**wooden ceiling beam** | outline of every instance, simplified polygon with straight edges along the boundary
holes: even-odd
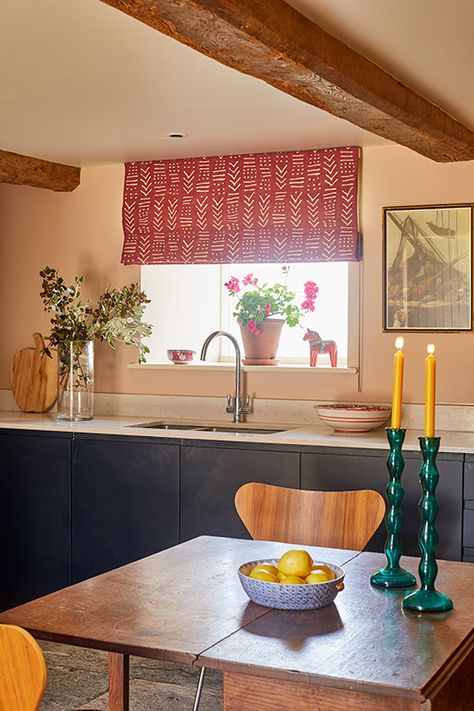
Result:
[[[81,171],[79,167],[65,165],[6,151],[0,150],[0,182],[44,188],[56,191],[72,192],[80,183],[80,177]]]
[[[350,48],[281,0],[101,0],[165,34],[226,65],[271,84],[282,91],[378,135],[402,145],[438,162],[474,160],[474,132],[393,77],[374,63]]]

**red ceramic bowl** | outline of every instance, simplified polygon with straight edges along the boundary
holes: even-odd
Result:
[[[194,350],[186,349],[169,349],[167,351],[168,359],[175,364],[186,364],[193,361],[194,356],[196,352]]]

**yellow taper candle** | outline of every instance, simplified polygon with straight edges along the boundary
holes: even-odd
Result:
[[[398,337],[395,342],[396,351],[394,355],[394,369],[393,384],[392,403],[391,424],[391,428],[400,428],[401,422],[402,396],[404,367],[404,355],[402,350],[404,343],[403,337]]]
[[[432,343],[427,348],[428,355],[425,362],[425,406],[424,429],[425,437],[434,437],[435,429],[435,402],[436,380],[436,359],[434,355],[435,347]]]

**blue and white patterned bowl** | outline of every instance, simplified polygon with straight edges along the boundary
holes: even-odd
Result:
[[[238,573],[241,584],[248,597],[256,604],[271,608],[287,610],[304,610],[321,608],[330,605],[334,600],[336,596],[344,587],[343,581],[345,573],[342,568],[334,564],[322,561],[317,561],[325,564],[335,572],[336,578],[330,581],[314,584],[303,584],[297,585],[267,582],[248,577],[253,567],[259,564],[267,563],[278,567],[278,559],[262,559],[245,563],[239,567]]]

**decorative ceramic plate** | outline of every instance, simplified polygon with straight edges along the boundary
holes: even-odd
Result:
[[[271,608],[289,610],[304,610],[321,608],[330,605],[334,600],[336,596],[344,587],[343,581],[345,573],[342,568],[332,563],[324,562],[335,573],[336,578],[327,582],[297,585],[267,582],[248,577],[253,567],[262,563],[268,563],[278,567],[278,559],[262,559],[249,562],[240,566],[238,570],[239,579],[245,592],[254,603]]]
[[[318,415],[322,421],[334,428],[335,432],[341,432],[360,433],[367,432],[384,424],[391,413],[391,408],[386,406],[358,404],[330,404],[317,406],[317,411]]]

